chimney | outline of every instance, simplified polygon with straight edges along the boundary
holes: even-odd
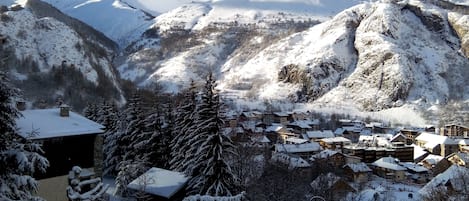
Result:
[[[24,100],[20,99],[21,100],[17,100],[16,103],[16,108],[20,111],[24,111],[26,108],[26,102]]]
[[[61,105],[60,106],[60,116],[63,117],[69,117],[69,115],[70,107],[68,105],[64,104],[63,104]]]

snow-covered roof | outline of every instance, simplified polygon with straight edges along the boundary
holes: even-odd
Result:
[[[344,137],[335,137],[331,138],[324,138],[320,140],[326,143],[341,143],[339,142],[347,143],[351,143],[351,140],[348,139]]]
[[[280,162],[289,166],[289,168],[298,168],[311,167],[311,165],[305,160],[298,156],[294,156],[283,153],[274,153],[272,156],[272,160],[278,162]]]
[[[287,117],[290,115],[288,113],[284,112],[275,112],[273,114],[276,116],[283,117]]]
[[[323,131],[307,131],[306,134],[307,134],[309,138],[333,138],[335,136],[333,132],[330,130],[325,130]]]
[[[430,147],[436,144],[458,144],[458,142],[446,136],[438,135],[426,132],[422,132],[416,139],[418,141],[423,141],[429,143],[430,143],[429,146]]]
[[[430,153],[428,152],[424,149],[421,147],[414,144],[410,145],[413,146],[414,154],[414,160],[415,160],[423,156],[424,155]]]
[[[411,171],[419,173],[428,172],[428,169],[420,165],[410,162],[404,162],[400,163],[400,165],[406,168]]]
[[[399,133],[395,135],[390,139],[391,142],[395,140],[400,137],[404,137],[402,138],[407,139],[409,138],[401,133]]]
[[[289,123],[290,126],[295,126],[305,129],[310,129],[313,127],[311,127],[309,123],[308,125],[308,121],[302,120],[299,120]]]
[[[290,142],[294,144],[302,144],[308,142],[308,140],[302,139],[295,137],[291,137],[289,138],[288,138],[284,141],[289,142]]]
[[[64,117],[60,116],[60,108],[55,108],[53,109],[47,109],[29,110],[21,111],[22,117],[19,117],[16,121],[17,126],[19,129],[19,134],[24,137],[29,137],[32,131],[36,131],[37,135],[30,138],[32,139],[44,139],[48,138],[72,136],[78,135],[95,134],[99,134],[103,133],[104,126],[86,118],[74,112],[70,111],[68,117]]]
[[[448,181],[452,182],[452,187],[456,190],[462,190],[462,188],[466,188],[467,191],[469,187],[468,185],[463,185],[465,184],[464,180],[467,180],[469,176],[469,170],[468,168],[455,165],[451,165],[447,170],[442,173],[439,174],[435,177],[422,188],[419,192],[421,194],[425,195],[435,190],[434,189],[434,188],[439,187],[445,187]]]
[[[311,162],[312,161],[315,161],[317,159],[326,159],[338,153],[339,153],[339,152],[327,149],[324,150],[310,157]]]
[[[332,187],[336,182],[340,180],[340,177],[331,172],[328,173],[319,175],[319,176],[314,180],[310,183],[310,186],[314,189],[320,189],[325,187],[328,189]]]
[[[361,162],[359,163],[353,163],[347,164],[342,167],[346,168],[344,167],[349,167],[352,171],[356,173],[363,172],[370,172],[372,171],[365,163]]]
[[[387,169],[398,171],[404,171],[407,169],[402,166],[398,164],[398,159],[391,157],[385,157],[381,158],[372,163],[371,165]]]
[[[455,153],[454,153],[448,156],[447,158],[449,158],[455,156],[456,156],[466,164],[468,164],[469,162],[469,154],[467,153],[461,152],[457,152]]]
[[[278,124],[274,124],[270,126],[265,129],[266,132],[277,132],[284,128],[282,125]]]
[[[167,198],[170,198],[181,189],[183,188],[188,179],[183,173],[167,170],[159,168],[153,167],[133,181],[129,185],[128,183],[128,188],[135,190],[141,191],[142,190],[147,193]]]
[[[469,139],[460,139],[458,142],[459,145],[469,145]]]
[[[445,157],[438,155],[430,154],[421,161],[424,162],[425,162],[432,165],[435,165],[443,159]]]
[[[314,142],[308,142],[310,143],[296,144],[276,144],[275,147],[277,152],[292,153],[311,152],[320,151],[321,149],[320,145],[318,143]]]

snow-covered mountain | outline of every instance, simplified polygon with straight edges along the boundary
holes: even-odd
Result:
[[[348,105],[370,111],[380,110],[405,105],[414,105],[424,108],[451,100],[469,101],[468,75],[469,35],[469,9],[462,1],[416,0],[399,1],[391,0],[362,3],[354,0],[285,1],[281,0],[241,0],[194,1],[162,14],[136,0],[78,0],[68,1],[46,0],[64,12],[91,25],[119,44],[122,51],[115,51],[113,63],[123,79],[128,79],[141,86],[156,82],[162,85],[167,92],[177,92],[187,87],[191,80],[202,82],[208,72],[213,72],[217,75],[220,91],[248,100],[273,100],[315,103],[329,105]]]
[[[37,0],[31,0],[20,3],[22,7],[13,7],[9,9],[2,9],[1,15],[0,34],[2,38],[1,49],[2,66],[3,70],[9,70],[16,78],[16,82],[20,88],[30,90],[24,90],[26,98],[30,101],[39,101],[36,99],[53,99],[57,97],[61,97],[72,102],[84,99],[98,86],[106,88],[109,94],[103,94],[102,98],[112,98],[118,101],[122,101],[118,78],[112,65],[112,57],[117,48],[115,43],[85,24],[67,16],[49,5]],[[64,79],[72,79],[62,86],[53,86]],[[36,95],[42,93],[41,97],[31,97],[31,93]],[[81,97],[69,97],[73,94],[79,95]],[[10,3],[1,1],[4,6]],[[46,88],[51,85],[54,87]]]
[[[165,86],[167,91],[174,92],[186,87],[191,80],[201,81],[209,70],[218,74],[220,88],[241,97],[275,100],[305,101],[333,105],[342,104],[353,105],[366,110],[380,110],[407,104],[427,107],[450,100],[469,100],[469,75],[465,72],[469,71],[468,53],[468,7],[444,1],[413,1],[382,1],[357,5],[338,14],[329,19],[326,12],[314,12],[315,6],[295,6],[289,12],[275,11],[275,4],[266,4],[268,8],[262,9],[258,7],[262,2],[245,1],[255,9],[250,10],[237,1],[227,1],[187,4],[157,17],[152,29],[147,30],[143,37],[127,48],[129,52],[125,62],[118,68],[122,76],[143,85],[156,81]],[[307,12],[300,12],[299,7],[312,10]],[[315,20],[325,21],[315,26]],[[316,1],[323,4],[330,1]]]

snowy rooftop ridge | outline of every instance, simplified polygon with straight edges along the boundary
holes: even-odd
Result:
[[[159,168],[153,167],[133,181],[129,185],[128,183],[128,188],[135,190],[142,190],[142,187],[144,192],[163,197],[170,198],[182,188],[183,188],[188,179],[188,177],[182,173],[163,169]],[[141,186],[144,184],[146,186]]]
[[[407,169],[398,164],[398,163],[397,159],[392,157],[384,157],[380,159],[379,159],[371,164],[371,165],[383,168],[390,169],[396,171],[404,171]]]
[[[19,134],[24,137],[29,137],[33,131],[37,132],[37,136],[32,136],[31,139],[42,139],[58,137],[93,134],[102,134],[103,132],[104,126],[86,118],[74,112],[70,111],[68,117],[63,117],[59,115],[60,108],[55,108],[53,109],[47,109],[29,110],[21,111],[22,117],[19,117],[16,121],[17,126],[19,129]]]
[[[365,163],[361,162],[359,163],[352,163],[344,165],[344,167],[349,167],[352,171],[356,173],[361,172],[370,172],[372,171]]]

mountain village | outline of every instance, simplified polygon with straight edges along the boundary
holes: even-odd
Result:
[[[149,0],[0,0],[0,201],[293,201],[450,201],[469,200],[469,0],[314,0],[221,0],[171,1],[179,6],[163,12]]]

